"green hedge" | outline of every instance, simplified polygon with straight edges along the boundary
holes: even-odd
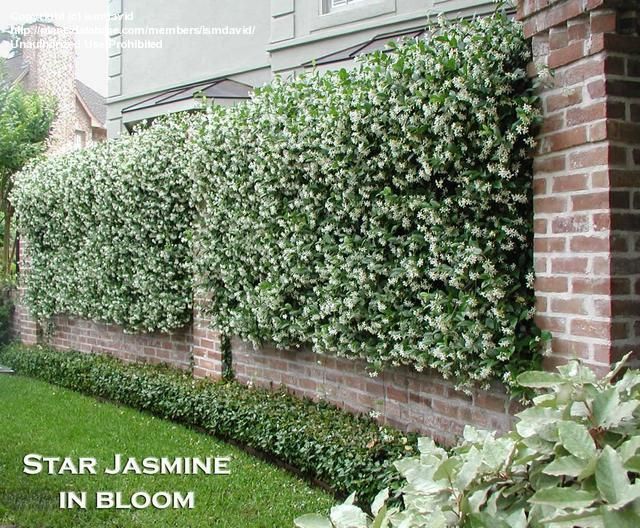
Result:
[[[14,195],[22,232],[30,242],[31,267],[26,298],[35,316],[41,319],[63,312],[118,323],[133,331],[168,330],[188,321],[191,298],[191,253],[193,249],[197,295],[210,300],[205,308],[214,326],[228,334],[285,347],[311,343],[318,353],[365,359],[375,373],[386,365],[409,365],[418,370],[433,368],[462,387],[500,377],[509,386],[514,376],[537,362],[540,333],[533,324],[531,174],[527,151],[533,145],[532,128],[538,119],[537,101],[525,71],[531,53],[518,24],[501,15],[434,26],[432,36],[366,56],[354,70],[304,75],[286,82],[277,79],[246,104],[210,108],[204,115],[162,120],[145,133],[47,162],[20,175]]]
[[[386,364],[409,364],[418,370],[433,368],[462,385],[502,377],[507,383],[535,359],[539,333],[533,324],[531,174],[527,153],[533,142],[530,130],[538,118],[537,101],[525,71],[531,53],[518,25],[499,13],[489,18],[442,24],[431,37],[398,45],[389,53],[378,52],[362,58],[357,68],[276,81],[260,91],[250,104],[227,109],[211,108],[195,139],[197,150],[198,196],[202,197],[200,224],[195,231],[199,288],[211,298],[208,312],[214,325],[231,334],[288,347],[311,342],[319,353],[366,359],[374,371]]]
[[[20,232],[27,241],[30,266],[26,276],[26,301],[33,315],[42,320],[59,313],[69,313],[87,318],[117,323],[132,331],[167,331],[178,327],[190,320],[192,303],[190,231],[192,225],[191,182],[186,169],[187,130],[192,117],[173,117],[159,120],[146,132],[46,160],[18,175],[12,198],[18,214]]]
[[[297,398],[286,393],[247,387],[234,382],[194,381],[190,375],[170,368],[128,364],[109,357],[72,352],[61,352],[39,347],[13,345],[0,350],[0,363],[12,367],[18,374],[30,376],[93,396],[97,396],[185,424],[198,427],[218,437],[233,440],[273,456],[328,484],[338,493],[357,489],[362,500],[371,500],[380,487],[395,483],[398,477],[392,463],[403,455],[415,452],[415,437],[378,424],[368,417],[357,417],[324,403]]]

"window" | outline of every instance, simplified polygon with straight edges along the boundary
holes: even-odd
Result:
[[[366,0],[323,0],[323,14],[331,13],[335,12],[335,11],[350,7],[355,4],[359,4],[368,1]]]
[[[76,130],[74,136],[74,148],[77,149],[81,149],[85,147],[86,145],[86,134],[84,131]]]
[[[396,12],[396,0],[317,0],[314,16],[310,22],[310,26],[311,32],[318,30],[336,27],[336,26],[358,22],[380,16],[391,14]]]

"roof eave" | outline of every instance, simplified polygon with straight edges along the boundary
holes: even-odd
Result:
[[[74,88],[74,93],[77,99],[80,103],[84,110],[90,118],[91,122],[91,126],[94,128],[106,128],[105,124],[101,123],[101,122],[90,109],[89,107],[83,99],[77,88]]]

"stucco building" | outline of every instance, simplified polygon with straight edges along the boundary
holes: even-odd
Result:
[[[356,55],[378,49],[396,36],[410,36],[423,28],[428,18],[441,14],[452,17],[468,16],[490,12],[496,8],[491,0],[184,0],[178,1],[110,0],[108,119],[108,137],[115,137],[141,120],[167,113],[195,108],[198,104],[197,96],[203,95],[224,106],[248,97],[251,89],[267,83],[277,74],[286,75],[312,67],[327,68],[349,67]]]

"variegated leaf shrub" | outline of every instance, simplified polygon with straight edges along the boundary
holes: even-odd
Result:
[[[373,375],[385,365],[410,365],[418,370],[431,368],[463,385],[501,378],[508,383],[535,359],[540,335],[533,323],[532,273],[531,174],[527,153],[533,144],[532,128],[540,116],[525,68],[531,53],[518,24],[497,13],[493,17],[459,22],[439,22],[431,36],[364,57],[354,70],[311,74],[274,82],[255,95],[251,104],[228,109],[211,108],[195,140],[196,190],[203,210],[194,236],[198,286],[210,299],[207,309],[215,327],[257,342],[270,341],[283,348],[311,342],[317,352],[367,360]]]
[[[18,213],[20,234],[28,241],[29,269],[23,277],[26,282],[26,302],[35,317],[44,321],[55,314],[68,313],[91,319],[116,323],[133,332],[170,331],[190,320],[192,300],[192,258],[189,239],[193,220],[191,185],[185,163],[188,158],[186,148],[190,117],[160,119],[147,131],[46,160],[18,175],[12,198]]]
[[[593,372],[575,360],[557,369],[558,373],[528,372],[517,378],[525,387],[546,389],[545,393],[535,398],[532,406],[520,413],[514,431],[497,439],[494,433],[467,428],[461,445],[449,453],[427,438],[419,439],[420,456],[401,459],[395,465],[406,481],[402,491],[402,506],[387,504],[388,490],[380,492],[371,507],[375,520],[353,504],[353,496],[345,504],[332,508],[330,518],[312,514],[296,519],[297,528],[527,528],[623,528],[640,527],[640,371],[628,370],[619,378],[621,364],[603,379],[598,380]]]

